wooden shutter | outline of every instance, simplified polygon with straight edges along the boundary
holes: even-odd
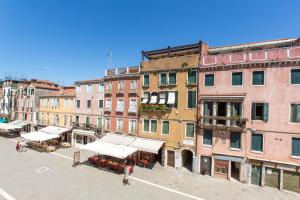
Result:
[[[268,121],[269,105],[268,103],[267,103],[262,104],[264,105],[263,112],[263,121],[266,122]]]

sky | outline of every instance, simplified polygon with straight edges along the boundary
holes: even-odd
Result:
[[[29,79],[33,78],[50,80],[63,85],[70,85],[79,80],[87,80],[102,77],[108,64],[110,48],[112,51],[112,67],[134,66],[141,62],[141,50],[151,50],[173,46],[194,43],[201,40],[207,42],[211,46],[218,46],[293,37],[300,37],[300,0],[212,0],[208,1],[200,0],[102,0],[0,0],[0,78],[10,75]]]

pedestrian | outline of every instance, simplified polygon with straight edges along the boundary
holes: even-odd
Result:
[[[21,151],[23,152],[27,151],[26,150],[25,144],[26,145],[24,140],[22,140],[21,143]]]
[[[20,148],[20,141],[18,141],[16,147],[16,151],[19,152]]]
[[[126,185],[128,184],[129,186],[129,178],[130,170],[128,165],[126,165],[124,169],[124,173],[123,184]]]

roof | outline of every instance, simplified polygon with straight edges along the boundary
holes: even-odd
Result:
[[[140,72],[139,66],[131,66],[129,67],[122,67],[110,69],[105,70],[105,75],[104,80],[106,80],[110,78],[115,78],[130,77],[134,77],[139,76],[139,72]]]
[[[59,96],[66,97],[72,97],[76,96],[76,91],[74,86],[69,86],[71,87],[60,87],[58,91],[56,91],[43,95],[40,96],[42,97],[61,97]]]
[[[24,134],[21,134],[21,137],[27,140],[32,141],[40,141],[40,142],[56,138],[60,137],[59,135],[51,134],[46,133],[41,131],[36,131],[38,132],[32,132]]]
[[[54,126],[48,126],[46,127],[39,130],[39,131],[49,134],[60,135],[65,132],[67,132],[71,130],[72,129],[60,127]]]
[[[77,81],[73,84],[78,85],[92,84],[96,84],[104,82],[103,81],[103,79],[101,78],[97,78],[99,79],[85,80]]]
[[[19,83],[19,87],[22,86],[25,88],[32,86],[36,88],[43,89],[53,90],[57,90],[59,89],[58,84],[47,80],[42,80],[33,79],[29,80],[23,81]]]

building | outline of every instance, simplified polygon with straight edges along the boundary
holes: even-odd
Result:
[[[165,146],[161,150],[158,158],[164,166],[173,167],[177,169],[184,167],[193,171],[194,158],[196,154],[197,95],[197,73],[200,53],[204,47],[201,42],[195,44],[173,47],[168,48],[142,52],[143,60],[140,67],[141,81],[141,90],[140,119],[138,136],[165,141]]]
[[[4,80],[2,84],[2,94],[0,110],[0,114],[1,116],[10,120],[13,118],[12,114],[12,110],[14,109],[13,105],[14,106],[13,102],[15,101],[15,96],[17,89],[17,85],[19,82],[20,81],[12,80]]]
[[[196,171],[216,177],[233,178],[241,181],[263,186],[267,185],[281,189],[300,191],[300,102],[300,39],[281,39],[277,40],[220,47],[210,47],[202,58],[199,70],[199,91],[198,98],[200,103],[199,108],[199,131],[197,137],[197,155],[200,161]]]
[[[52,126],[57,126],[61,127],[72,128],[73,123],[76,109],[75,107],[76,95],[74,86],[66,87],[61,86],[59,90],[45,95],[40,95],[39,122],[39,127],[43,127],[51,125]],[[68,138],[63,138],[63,141],[71,142],[71,135],[68,135]]]
[[[73,140],[75,145],[87,144],[95,140],[96,136],[95,134],[103,132],[102,131],[104,118],[103,120],[104,91],[104,84],[103,79],[94,79],[96,80],[75,81],[76,89],[76,105],[75,120],[73,132]]]
[[[125,67],[123,68],[118,68],[106,70],[104,79],[105,89],[105,97],[104,114],[105,118],[104,125],[104,132],[115,132],[125,134],[136,135],[138,130],[138,109],[139,95],[138,97],[140,75],[139,74],[139,67]]]
[[[39,105],[40,103],[39,98],[41,95],[45,95],[54,91],[60,90],[57,84],[49,81],[44,80],[40,80],[32,79],[31,80],[19,82],[17,88],[13,104],[12,115],[14,120],[22,120],[27,122],[30,124],[29,129],[31,129],[26,131],[35,130],[39,129],[38,128],[38,115]]]

